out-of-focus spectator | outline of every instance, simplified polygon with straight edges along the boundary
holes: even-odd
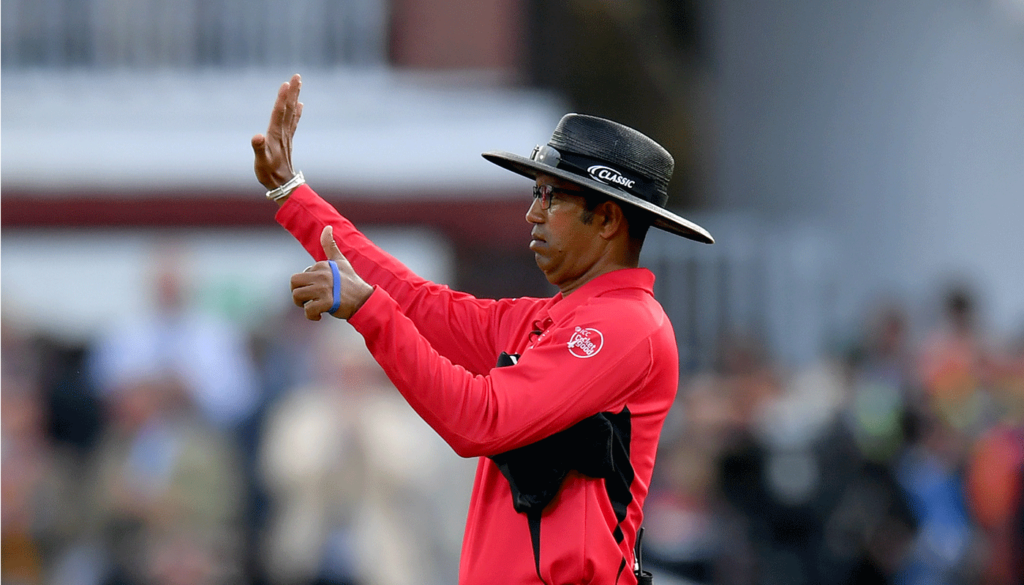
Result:
[[[833,512],[824,519],[827,540],[838,565],[849,571],[842,581],[848,583],[895,583],[900,581],[908,563],[918,524],[891,465],[904,448],[917,388],[907,314],[900,303],[889,300],[878,304],[865,321],[866,325],[861,338],[847,356],[846,399],[842,413],[843,429],[848,431],[855,447],[845,464],[852,472],[838,488],[839,499]]]
[[[312,349],[316,330],[314,324],[292,309],[289,302],[286,310],[278,311],[263,319],[252,333],[250,342],[259,375],[261,399],[257,410],[243,428],[241,437],[247,457],[247,472],[250,482],[246,514],[248,529],[246,539],[246,573],[261,583],[267,580],[264,544],[271,517],[282,504],[270,491],[274,486],[267,483],[272,478],[267,475],[260,459],[266,456],[259,451],[265,449],[265,433],[271,428],[267,418],[279,410],[286,410],[293,407],[279,403],[290,398],[294,389],[312,386],[317,373],[315,353]],[[312,407],[320,407],[319,401],[306,401]],[[318,414],[330,414],[329,409]],[[297,554],[296,561],[303,556]]]
[[[781,391],[778,376],[760,343],[750,336],[730,336],[722,346],[717,371],[698,375],[684,384],[663,432],[659,457],[660,461],[645,508],[645,550],[651,568],[699,582],[748,583],[753,579],[757,561],[750,537],[749,507],[758,497],[749,482],[750,462],[757,448],[754,428],[763,410]]]
[[[718,371],[699,375],[683,388],[663,437],[663,450],[659,455],[663,471],[656,476],[647,505],[648,551],[656,569],[700,583],[733,584],[896,583],[917,527],[901,489],[886,464],[864,458],[849,424],[850,380],[866,379],[872,372],[854,367],[851,375],[835,360],[826,359],[792,372],[782,371],[752,337],[734,337],[723,349]],[[886,336],[873,335],[857,365],[870,364],[875,367],[896,355],[891,329]],[[902,436],[897,432],[889,452],[895,453]],[[902,399],[894,407],[898,426]]]
[[[969,512],[963,470],[974,441],[995,422],[991,391],[996,369],[992,343],[979,323],[975,296],[968,286],[958,285],[948,289],[943,299],[941,321],[924,339],[917,356],[916,381],[920,390],[919,400],[912,411],[905,444],[894,462],[896,477],[905,491],[919,529],[902,576],[904,583],[917,584],[976,582],[978,570],[978,538]]]
[[[947,291],[944,301],[942,323],[925,339],[919,355],[918,374],[927,408],[957,432],[973,437],[991,421],[991,397],[988,392],[992,381],[993,369],[990,339],[986,339],[979,326],[975,296],[967,286],[956,286]]]
[[[90,354],[89,369],[106,415],[106,427],[91,457],[93,519],[89,543],[99,543],[99,571],[112,583],[172,582],[180,580],[199,583],[238,578],[243,552],[244,505],[251,489],[243,431],[259,402],[257,379],[245,332],[219,316],[195,309],[190,303],[183,261],[169,246],[158,250],[154,261],[153,312],[124,316],[99,335]]]
[[[960,473],[963,451],[959,432],[943,419],[938,417],[924,417],[918,424],[918,431],[896,464],[896,475],[903,489],[908,493],[910,506],[919,525],[919,531],[903,577],[905,583],[925,585],[963,582],[970,574],[969,562],[972,545],[972,533]]]
[[[738,552],[725,534],[729,528],[723,516],[716,457],[721,453],[698,433],[688,430],[663,443],[659,458],[659,471],[646,501],[644,551],[648,567],[669,570],[672,574],[707,583],[716,572],[716,564],[727,544],[734,552]],[[686,410],[718,410],[718,405],[696,404],[703,399],[714,403],[714,397],[695,389],[694,394],[688,397]]]
[[[4,375],[2,379],[2,447],[2,471],[0,477],[0,555],[0,565],[3,583],[37,583],[41,581],[43,566],[43,557],[37,538],[38,520],[42,514],[40,496],[53,462],[43,430],[43,413],[38,392],[28,381]]]
[[[126,316],[106,330],[95,344],[91,366],[99,393],[110,396],[138,383],[158,377],[175,380],[209,421],[223,429],[234,429],[252,415],[258,404],[259,397],[257,380],[245,333],[226,320],[212,314],[193,309],[188,302],[188,289],[180,259],[172,251],[164,251],[155,258],[154,294],[155,306],[153,313]]]
[[[84,427],[92,427],[92,413],[83,408],[78,414],[88,421],[74,429],[76,421],[57,416],[55,392],[74,393],[74,388],[57,389],[50,386],[62,384],[64,377],[59,371],[62,361],[54,359],[53,344],[17,326],[7,313],[0,328],[2,340],[2,412],[0,416],[2,459],[0,478],[0,514],[2,530],[0,537],[0,569],[4,583],[40,583],[49,578],[52,564],[63,555],[63,550],[81,534],[87,506],[84,501],[82,446],[70,440],[70,436],[92,435],[95,431],[77,432]],[[70,423],[71,432],[54,432],[54,424]]]
[[[870,461],[885,464],[898,454],[904,443],[904,433],[915,397],[915,385],[913,355],[909,340],[907,317],[902,307],[890,301],[880,306],[868,320],[869,327],[864,340],[854,351],[850,359],[849,384],[850,388],[846,415],[862,455]]]
[[[108,551],[106,583],[139,583],[162,582],[219,583],[239,576],[242,501],[245,487],[240,455],[232,436],[212,425],[196,412],[183,390],[172,379],[154,378],[123,387],[108,398],[108,426],[96,449],[94,463],[92,532]]]
[[[315,583],[385,585],[453,583],[468,499],[465,489],[474,466],[457,458],[398,395],[354,331],[342,326],[317,330],[313,381],[286,394],[269,412],[261,450],[261,475],[274,505],[265,540],[266,571],[274,583]]]
[[[972,514],[984,538],[983,581],[988,585],[1018,585],[1024,582],[1024,337],[1006,358],[994,389],[1000,419],[981,435],[970,455],[966,477],[967,496]]]
[[[341,585],[360,583],[356,562],[354,519],[359,507],[365,479],[353,428],[358,396],[358,369],[347,371],[345,365],[351,362],[350,348],[322,341],[313,344],[310,381],[285,391],[270,407],[265,417],[258,456],[258,477],[266,491],[269,506],[263,541],[258,544],[264,552],[262,569],[272,583],[283,585],[320,582]],[[332,330],[312,334],[329,335]]]
[[[1020,520],[1024,487],[1024,427],[1000,424],[986,432],[977,443],[971,458],[967,482],[967,490],[972,513],[985,537],[986,545],[983,574],[988,585],[1018,585],[1024,577],[1024,566],[1022,562],[1024,551]]]

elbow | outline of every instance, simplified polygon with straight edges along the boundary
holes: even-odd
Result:
[[[474,441],[471,437],[453,436],[449,435],[443,437],[447,443],[457,455],[463,458],[473,458],[485,456],[489,456],[494,454],[492,446],[486,443],[478,441]]]
[[[460,439],[449,440],[448,443],[457,455],[463,458],[473,458],[483,456],[487,454],[481,445]]]

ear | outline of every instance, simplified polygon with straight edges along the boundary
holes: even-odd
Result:
[[[628,226],[627,221],[620,205],[612,201],[605,201],[599,205],[595,211],[596,219],[599,220],[600,230],[599,235],[606,240],[611,240],[620,233],[628,233]]]

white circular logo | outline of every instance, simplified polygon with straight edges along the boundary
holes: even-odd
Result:
[[[576,327],[574,332],[567,345],[570,353],[574,356],[580,358],[590,358],[597,354],[603,347],[603,336],[601,332],[592,328],[586,328]]]

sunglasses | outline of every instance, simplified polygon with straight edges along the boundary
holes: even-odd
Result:
[[[576,164],[574,164],[563,158],[561,153],[557,150],[549,145],[536,145],[533,149],[529,159],[556,168],[568,168],[573,170],[579,174],[586,176],[588,171]]]
[[[536,145],[533,150],[530,157],[531,160],[557,168],[561,160],[561,154],[559,151],[548,145]]]

